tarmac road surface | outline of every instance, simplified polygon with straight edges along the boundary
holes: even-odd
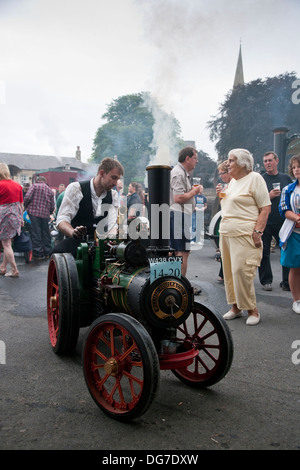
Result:
[[[258,449],[275,450],[300,449],[300,316],[291,311],[292,300],[290,292],[283,292],[279,286],[280,276],[279,249],[272,255],[272,265],[275,279],[273,292],[264,292],[256,279],[256,290],[261,323],[255,327],[245,326],[246,316],[228,323],[234,341],[234,357],[231,369],[224,379],[207,390],[192,389],[179,381],[170,371],[162,371],[159,390],[148,412],[131,424],[120,423],[107,417],[94,403],[85,385],[81,364],[81,348],[86,329],[82,329],[76,351],[72,357],[59,357],[52,352],[49,342],[46,315],[46,286],[48,261],[34,261],[27,265],[22,258],[17,258],[20,274],[18,279],[0,277],[0,450],[31,450],[48,449],[120,451],[166,451],[170,452],[212,450],[249,450]],[[214,260],[215,246],[211,240],[205,240],[203,249],[191,253],[189,260],[188,277],[194,285],[201,287],[202,292],[197,301],[212,305],[223,314],[228,310],[223,285],[216,282],[220,264]]]

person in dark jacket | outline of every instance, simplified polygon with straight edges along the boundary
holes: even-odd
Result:
[[[117,181],[124,173],[123,168],[119,161],[111,158],[106,158],[99,164],[97,175],[90,180],[81,182],[75,182],[68,185],[65,191],[63,199],[57,215],[56,226],[63,233],[66,238],[52,249],[54,253],[63,252],[70,252],[76,257],[77,248],[86,235],[93,239],[96,225],[104,219],[106,224],[100,227],[103,236],[115,228],[118,214],[118,196],[116,192],[111,189],[115,187]]]
[[[144,198],[143,195],[143,191],[141,183],[131,182],[128,187],[127,201],[128,217],[129,220],[134,217],[138,217],[138,216],[142,215],[142,207]]]
[[[263,255],[259,269],[259,278],[264,291],[272,291],[273,274],[271,269],[270,254],[272,238],[273,236],[279,245],[279,232],[284,221],[284,219],[280,214],[278,208],[282,188],[292,182],[291,178],[288,174],[280,173],[277,168],[279,161],[277,154],[272,151],[267,151],[263,157],[263,162],[266,172],[262,175],[266,182],[272,206],[271,207],[271,211],[262,237],[263,247]],[[283,290],[290,290],[288,281],[289,273],[289,269],[283,266],[282,269],[282,281],[280,285]],[[279,183],[278,190],[275,186]]]

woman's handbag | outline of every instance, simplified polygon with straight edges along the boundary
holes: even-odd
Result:
[[[13,247],[14,251],[19,252],[26,252],[32,250],[32,244],[29,232],[21,231],[20,235],[16,235],[13,240]]]

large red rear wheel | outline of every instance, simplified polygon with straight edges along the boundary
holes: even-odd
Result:
[[[60,354],[66,354],[73,351],[77,343],[80,326],[79,287],[79,283],[76,264],[72,255],[68,253],[53,254],[50,260],[48,269],[47,290],[47,312],[49,336],[51,345],[55,353]]]
[[[90,393],[95,402],[104,412],[112,417],[122,421],[128,421],[140,416],[147,411],[155,396],[158,387],[160,371],[157,352],[150,336],[143,326],[135,319],[125,314],[111,313],[98,318],[90,327],[83,349],[83,365],[85,380]]]
[[[192,344],[198,350],[198,354],[190,365],[186,367],[172,371],[177,378],[191,386],[203,388],[213,385],[222,379],[227,373],[231,366],[233,355],[233,344],[230,331],[223,317],[217,312],[199,303],[195,302],[190,315],[184,323],[177,328],[177,338],[182,341],[182,345],[178,351],[179,352],[190,349]]]

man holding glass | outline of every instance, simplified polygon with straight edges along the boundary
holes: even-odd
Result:
[[[279,245],[279,231],[285,219],[280,215],[278,207],[280,201],[281,189],[292,182],[291,178],[286,174],[278,172],[278,165],[279,161],[278,156],[274,151],[267,151],[263,157],[263,162],[266,172],[262,175],[266,182],[272,206],[271,207],[271,211],[262,237],[263,247],[263,255],[259,269],[259,278],[264,291],[272,291],[272,287],[273,277],[270,260],[270,255],[272,238],[273,236]],[[282,281],[280,285],[283,290],[290,290],[288,281],[289,269],[282,266]]]

